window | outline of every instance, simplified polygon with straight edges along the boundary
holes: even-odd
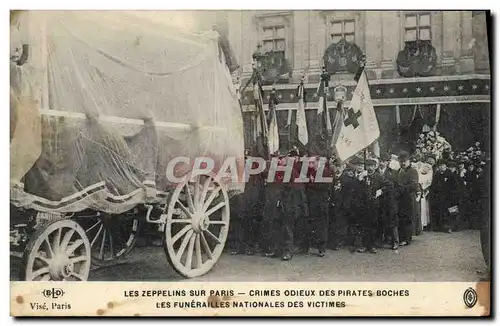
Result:
[[[266,53],[272,51],[285,53],[286,44],[285,39],[285,26],[270,26],[263,28],[263,38],[262,42],[263,48],[263,52]]]
[[[431,13],[413,13],[411,14],[405,14],[405,25],[404,27],[405,31],[405,41],[427,40],[431,40]]]
[[[355,39],[355,22],[354,18],[349,20],[336,20],[331,22],[331,31],[330,33],[332,42],[335,43],[339,42],[343,37],[348,42],[354,43]]]

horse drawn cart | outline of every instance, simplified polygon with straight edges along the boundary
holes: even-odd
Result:
[[[242,117],[237,98],[216,33],[189,33],[132,12],[28,12],[18,28],[29,37],[29,59],[21,65],[14,59],[11,66],[11,254],[23,259],[22,278],[27,281],[87,281],[92,265],[103,266],[114,264],[132,250],[143,222],[156,224],[163,237],[164,249],[170,265],[183,277],[197,277],[210,271],[223,251],[228,232],[230,212],[229,201],[231,194],[243,191],[244,184],[216,177],[217,168],[229,157],[242,158],[244,154]],[[212,168],[195,169],[200,157],[216,163]]]

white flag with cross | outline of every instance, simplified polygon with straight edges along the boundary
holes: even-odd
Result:
[[[335,149],[340,160],[344,161],[351,157],[370,145],[379,138],[380,134],[379,126],[371,99],[369,87],[364,70],[360,77],[352,98],[350,105],[344,116],[338,136],[335,143]]]

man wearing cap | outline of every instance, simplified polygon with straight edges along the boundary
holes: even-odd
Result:
[[[398,249],[399,245],[398,218],[397,202],[395,196],[394,184],[397,182],[397,171],[390,169],[389,164],[392,157],[384,152],[381,157],[377,173],[381,176],[381,183],[380,185],[381,193],[378,199],[378,205],[379,223],[377,231],[377,240],[390,240],[390,243],[393,250]]]
[[[397,187],[399,229],[400,245],[408,245],[411,243],[414,229],[414,219],[416,215],[416,203],[417,193],[420,189],[418,179],[418,174],[417,170],[411,167],[410,156],[408,152],[402,151],[399,156],[399,160],[401,167],[399,170],[398,175],[396,189]]]

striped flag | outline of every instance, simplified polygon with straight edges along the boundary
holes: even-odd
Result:
[[[319,85],[317,89],[317,95],[319,96],[319,100],[318,103],[319,107],[317,113],[318,115],[322,113],[323,113],[324,109],[325,99],[325,85],[323,80],[321,80]]]
[[[268,143],[269,152],[272,154],[279,150],[279,133],[276,115],[276,100],[275,95],[273,89],[273,93],[269,101],[270,120],[269,120]]]
[[[307,124],[304,105],[304,85],[302,80],[300,86],[299,84],[298,97],[298,108],[297,113],[296,124],[298,128],[298,140],[305,146],[308,142],[308,135]]]

